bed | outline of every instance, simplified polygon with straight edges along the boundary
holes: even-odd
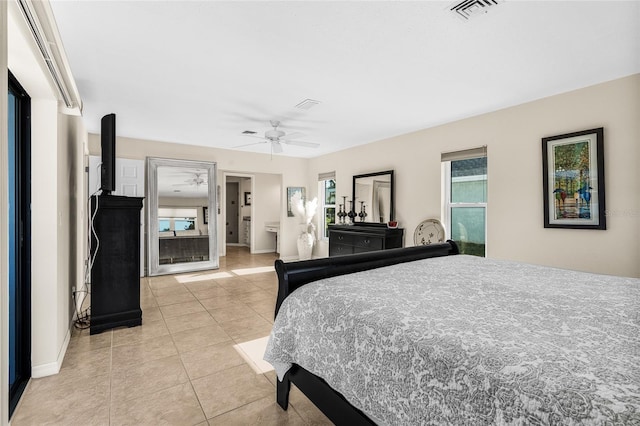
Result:
[[[276,262],[279,285],[275,322],[264,357],[277,369],[277,403],[287,410],[289,390],[292,382],[335,424],[640,424],[640,280],[636,279],[592,274],[460,255],[454,242],[292,263]]]

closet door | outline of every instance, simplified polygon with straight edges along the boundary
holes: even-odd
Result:
[[[144,160],[136,160],[132,159],[116,158],[116,189],[112,194],[133,197],[145,197],[145,191],[144,180],[145,172],[145,164]],[[90,156],[89,161],[89,187],[88,196],[90,196],[100,189],[100,172],[101,156]],[[145,216],[142,210],[140,216],[140,277],[146,276],[144,270],[145,264],[144,260],[145,258],[144,246],[145,236]]]

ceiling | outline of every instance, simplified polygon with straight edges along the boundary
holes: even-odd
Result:
[[[157,179],[158,197],[165,198],[208,198],[208,170],[191,167],[158,166],[157,171]]]
[[[286,145],[282,156],[313,157],[522,103],[640,72],[640,1],[530,1],[506,0],[466,21],[449,10],[453,2],[357,1],[222,2],[212,1],[50,1],[74,77],[83,100],[83,115],[88,132],[98,133],[102,115],[116,112],[118,136],[268,153],[271,145],[241,134],[247,129],[261,135],[270,128],[269,120],[281,120],[281,131],[302,133],[297,139],[320,144],[319,149]],[[295,106],[308,98],[320,102],[306,111]],[[257,145],[236,148],[256,141]]]

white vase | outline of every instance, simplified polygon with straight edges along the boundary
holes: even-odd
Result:
[[[297,239],[297,247],[299,256],[299,260],[306,260],[311,259],[312,251],[314,243],[314,234],[306,232],[302,232]]]

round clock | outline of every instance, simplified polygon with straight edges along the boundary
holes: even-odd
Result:
[[[416,246],[421,245],[426,245],[445,242],[445,231],[443,226],[439,220],[435,219],[428,219],[421,222],[417,227],[414,233],[414,243]]]

